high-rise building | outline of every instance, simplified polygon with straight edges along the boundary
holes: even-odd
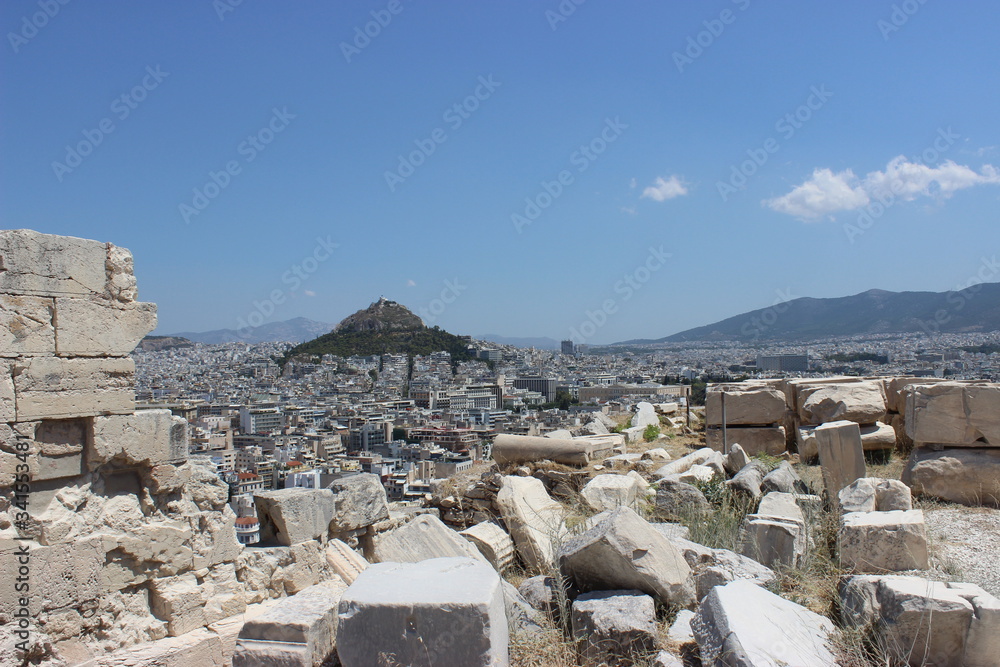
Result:
[[[576,350],[575,349],[575,343],[571,340],[562,340],[561,343],[561,353],[567,355],[574,355]]]
[[[784,354],[779,355],[758,355],[756,365],[758,370],[786,372],[805,372],[809,370],[808,355]]]

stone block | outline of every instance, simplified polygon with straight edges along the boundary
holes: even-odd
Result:
[[[653,598],[639,591],[625,590],[614,590],[582,594],[572,603],[571,618],[572,632],[577,644],[582,665],[595,667],[602,665],[621,667],[632,665],[656,652],[657,638],[655,607]]]
[[[751,461],[725,483],[734,491],[754,499],[760,498],[762,493],[761,484],[766,473],[766,469],[763,464],[758,461]]]
[[[374,549],[374,562],[387,562],[410,563],[436,558],[457,557],[465,557],[487,562],[485,557],[468,541],[433,515],[425,514],[380,535],[376,539]]]
[[[791,493],[804,493],[808,490],[805,485],[792,466],[788,461],[784,461],[776,468],[763,477],[761,488],[764,493],[772,492]]]
[[[581,495],[587,504],[597,512],[613,509],[620,506],[635,507],[639,489],[634,479],[625,475],[609,474],[599,474],[592,479],[582,488]]]
[[[155,579],[150,583],[150,609],[155,616],[166,623],[168,634],[174,637],[206,625],[208,621],[205,613],[206,597],[194,573],[189,572],[178,576]]]
[[[383,659],[388,663],[418,666],[453,665],[492,667],[508,665],[508,628],[501,579],[495,570],[484,562],[463,558],[442,558],[413,563],[387,563],[375,564],[366,569],[345,592],[340,601],[337,640],[338,655],[344,667],[366,666]]]
[[[515,552],[513,540],[500,526],[492,522],[482,522],[460,532],[462,536],[478,549],[481,554],[490,562],[497,571],[502,573],[513,564]]]
[[[24,564],[30,571],[29,611],[34,618],[43,611],[78,606],[82,603],[100,599],[102,593],[101,584],[101,571],[105,562],[105,553],[102,540],[96,536],[72,542],[48,546],[39,546],[29,541],[9,542],[0,547],[0,580],[12,583],[6,586],[0,586],[0,623],[10,622],[18,606],[18,598],[24,594],[16,592],[13,583],[17,580],[19,567]],[[26,557],[20,549],[29,550]]]
[[[893,427],[877,421],[875,424],[859,425],[863,451],[875,451],[895,448],[897,437],[896,431]],[[811,461],[818,457],[818,446],[815,436],[815,426],[801,426],[796,429],[796,440],[798,452],[802,461]]]
[[[559,564],[562,571],[573,580],[581,591],[636,589],[653,596],[662,603],[684,607],[693,601],[693,586],[690,569],[680,552],[658,531],[631,509],[622,507],[608,513],[591,529],[566,543],[559,551]]]
[[[182,417],[174,417],[168,409],[140,410],[132,414],[94,417],[92,447],[87,460],[91,470],[110,462],[126,465],[158,466],[162,464],[183,462],[188,456],[188,424]]]
[[[799,665],[813,667],[833,667],[838,664],[828,645],[835,628],[830,620],[788,600],[782,598],[748,581],[742,580],[713,588],[701,603],[691,625],[699,648],[702,665],[774,666],[781,665]]]
[[[621,436],[600,436],[584,438],[557,438],[526,436],[506,434],[498,434],[495,439],[492,450],[493,459],[501,465],[526,463],[544,460],[549,460],[571,466],[584,466],[590,463],[624,451]]]
[[[691,484],[672,478],[664,478],[655,484],[655,505],[658,514],[666,519],[683,520],[695,515],[709,512],[712,508],[701,490]]]
[[[336,480],[327,487],[335,495],[336,511],[330,526],[331,533],[338,534],[365,528],[390,517],[385,489],[377,475],[369,474],[353,474]]]
[[[769,427],[728,427],[726,437],[730,447],[738,443],[749,456],[756,456],[762,454],[777,456],[784,452],[786,448],[786,432],[784,426],[773,426]],[[720,452],[724,451],[723,444],[722,429],[715,427],[706,428],[706,442],[709,447]]]
[[[549,496],[542,482],[533,477],[504,476],[495,503],[524,563],[529,569],[541,572],[549,570],[555,563],[555,551],[568,534],[565,524],[563,507]]]
[[[875,573],[928,568],[927,536],[922,510],[899,511],[884,512],[852,512],[843,515],[841,527],[838,533],[838,547],[842,567],[861,573]]]
[[[155,329],[157,321],[156,304],[131,302],[124,304],[107,299],[55,298],[56,321],[55,334],[55,352],[60,356],[91,356],[106,357],[125,356],[131,353],[144,336]]]
[[[331,522],[336,514],[336,501],[333,492],[327,489],[286,488],[278,490],[255,492],[254,497],[257,513],[261,523],[261,539],[265,542],[273,541],[278,544],[288,546],[328,537]]]
[[[635,405],[635,412],[632,417],[629,425],[634,428],[640,427],[644,428],[650,425],[658,427],[660,426],[659,418],[653,405],[647,402],[643,401]]]
[[[690,469],[693,465],[705,465],[713,461],[718,461],[718,452],[708,447],[703,447],[676,460],[667,463],[657,468],[653,474],[654,477],[662,478],[683,473]]]
[[[817,425],[841,420],[850,421],[860,424],[870,424],[884,420],[887,409],[887,403],[883,382],[876,380],[867,381],[834,383],[799,388],[798,397],[800,402],[799,417],[802,423]]]
[[[908,397],[905,422],[907,434],[914,442],[941,444],[951,446],[987,447],[1000,447],[1000,384],[966,384],[954,382],[943,382],[938,384],[914,386]]]
[[[905,413],[908,397],[914,386],[935,384],[946,380],[929,377],[898,377],[890,380],[886,385],[887,403],[889,413]]]
[[[369,567],[366,559],[340,540],[334,539],[327,544],[325,555],[328,566],[349,586],[365,568]]]
[[[106,265],[108,253],[106,244],[91,240],[44,234],[29,230],[0,230],[0,289],[0,293],[43,296],[82,295],[102,295],[106,293],[107,272]]]
[[[823,424],[815,430],[825,489],[831,503],[835,503],[840,490],[859,478],[865,477],[866,469],[858,423],[842,420]]]
[[[55,331],[53,325],[53,300],[49,298],[29,296],[22,296],[0,293],[0,357],[10,357],[44,355],[55,355]]]
[[[971,506],[1000,507],[1000,449],[994,448],[987,449],[953,448],[936,451],[924,448],[918,448],[913,450],[902,475],[902,481],[911,487],[912,492],[917,495],[925,495]]]
[[[112,653],[102,655],[78,664],[74,662],[79,667],[136,667],[141,666],[170,667],[191,667],[203,665],[219,665],[228,664],[223,640],[217,633],[205,628],[200,628],[182,635],[122,648]]]
[[[877,478],[860,478],[840,491],[839,496],[840,505],[844,512],[861,512],[907,510],[912,509],[912,501],[910,489],[902,481]]]
[[[257,642],[277,642],[296,645],[295,654],[307,656],[306,665],[318,667],[334,654],[340,600],[347,586],[338,580],[318,584],[305,589],[294,595],[283,599],[264,613],[246,622],[240,632],[233,663],[234,667],[241,665],[250,666],[273,663],[266,662],[260,654],[262,648],[269,654],[276,648],[260,646]]]
[[[128,414],[134,412],[134,362],[128,358],[66,359],[47,357],[33,357],[19,360],[14,366],[14,387],[16,394],[17,421],[30,421],[40,419],[83,417],[110,414]]]
[[[767,426],[779,423],[784,419],[786,408],[785,395],[776,388],[768,386],[751,386],[743,388],[737,385],[718,385],[709,388],[706,397],[706,425],[719,427],[722,423],[722,392],[725,391],[726,423],[730,425],[751,426]]]
[[[794,568],[799,565],[808,545],[804,524],[799,520],[790,519],[785,517],[756,515],[752,514],[744,517],[742,554],[768,567]]]

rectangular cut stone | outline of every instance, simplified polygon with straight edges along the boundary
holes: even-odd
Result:
[[[86,417],[107,414],[127,414],[134,411],[134,361],[128,358],[104,359],[63,359],[47,357],[36,357],[19,360],[14,367],[14,385],[16,396],[17,422],[48,418]]]
[[[964,384],[953,382],[943,382],[939,384],[914,386],[908,397],[905,423],[907,435],[915,442],[978,447],[1000,447],[1000,384]]]
[[[101,595],[101,570],[105,562],[105,553],[102,540],[98,538],[88,538],[83,540],[50,546],[37,546],[30,542],[8,542],[0,548],[0,580],[12,584],[0,587],[0,623],[10,623],[18,606],[18,597],[25,595],[16,591],[13,585],[18,575],[18,567],[23,564],[30,570],[30,591],[28,608],[33,618],[43,611],[78,606],[84,602],[98,600]],[[28,548],[28,556],[19,555],[19,547]]]
[[[850,512],[843,515],[841,527],[838,534],[838,545],[842,567],[861,573],[875,573],[928,568],[928,556],[926,530],[922,510],[895,510],[897,511]]]
[[[175,637],[203,626],[208,622],[205,612],[206,602],[205,592],[199,586],[196,576],[191,572],[177,576],[153,579],[150,589],[150,609],[155,616],[166,623],[168,634]]]
[[[30,230],[1,230],[0,236],[0,293],[46,296],[101,294],[105,293],[107,277],[106,269],[107,244],[73,237],[43,234]]]
[[[282,545],[289,546],[327,536],[336,512],[336,499],[334,493],[327,489],[288,488],[279,490],[258,492],[253,495],[261,525],[261,537],[264,542],[276,542]]]
[[[786,432],[784,426],[773,426],[771,427],[733,427],[727,428],[726,438],[731,449],[733,444],[739,444],[749,457],[764,454],[778,456],[786,450]],[[722,428],[706,428],[706,441],[708,446],[717,451],[723,451]]]
[[[921,447],[914,449],[902,474],[902,481],[910,486],[914,495],[924,495],[972,506],[1000,507],[1000,448],[946,448],[939,451]]]
[[[588,666],[633,664],[635,659],[651,655],[655,652],[658,641],[654,599],[637,591],[619,590],[583,594],[573,601],[571,611],[571,624],[573,637],[577,640],[578,651],[582,659],[581,664]]]
[[[825,383],[807,387],[800,387],[798,391],[799,408],[798,413],[803,424],[820,424],[840,420],[852,421],[861,424],[869,424],[884,420],[887,407],[884,385],[879,379],[866,381]]]
[[[521,558],[530,569],[540,572],[549,570],[554,564],[557,545],[563,541],[568,533],[564,520],[565,511],[561,504],[551,498],[540,480],[532,477],[505,476],[495,501],[496,505],[512,537]]]
[[[440,558],[414,563],[377,563],[362,572],[340,599],[337,652],[344,667],[369,666],[381,658],[388,664],[415,665],[461,665],[465,667],[502,667],[509,664],[508,651],[509,636],[502,582],[496,571],[486,563],[466,558]]]
[[[722,425],[722,393],[725,392],[726,423],[730,425],[758,425],[762,426],[780,423],[784,418],[786,407],[784,394],[775,387],[765,386],[756,386],[742,387],[738,385],[722,385],[709,388],[706,398],[706,423],[710,426]]]
[[[166,409],[140,411],[127,415],[100,416],[94,419],[92,445],[87,464],[93,469],[102,464],[115,460],[122,463],[154,466],[172,462],[180,462],[187,459],[187,423],[183,418],[175,417]]]
[[[57,298],[55,302],[56,321],[55,334],[55,351],[60,356],[125,356],[131,353],[142,338],[155,328],[157,320],[155,304],[134,302],[125,304],[107,299]]]
[[[369,566],[367,560],[339,539],[331,539],[328,544],[325,554],[327,563],[334,572],[348,585],[352,584],[359,574]]]
[[[469,540],[494,567],[498,572],[502,572],[514,563],[514,545],[511,536],[494,522],[483,522],[464,530],[460,533],[465,539]]]
[[[888,382],[886,390],[889,413],[905,413],[906,409],[906,401],[914,386],[935,384],[947,380],[925,377],[921,378],[915,377],[897,377]]]
[[[775,666],[780,665],[797,665],[813,667],[833,667],[838,664],[829,646],[835,628],[831,621],[793,602],[786,600],[747,580],[737,580],[722,586],[715,586],[702,601],[691,624],[699,648],[702,664],[707,665]]]
[[[859,425],[850,421],[835,421],[818,426],[813,433],[816,438],[826,491],[830,502],[835,504],[840,490],[855,480],[867,476]]]
[[[375,560],[379,562],[417,562],[433,558],[454,557],[467,557],[486,562],[485,558],[477,549],[454,530],[445,525],[441,520],[432,515],[421,515],[409,522],[379,536],[375,543],[374,550]]]
[[[55,351],[55,331],[53,325],[53,300],[49,298],[0,294],[0,357],[30,356],[35,355],[53,355]]]
[[[559,567],[566,575],[574,580],[578,589],[585,592],[604,590],[638,590],[654,597],[662,603],[683,608],[694,600],[694,590],[690,568],[680,551],[656,529],[630,508],[623,507],[598,516],[600,521],[585,533],[568,541],[559,549]]]
[[[959,667],[965,664],[963,660],[967,636],[974,611],[973,605],[945,582],[934,582],[915,577],[883,577],[877,585],[877,598],[881,608],[882,622],[877,626],[891,656],[909,665],[934,665],[940,667]]]
[[[334,653],[337,630],[339,603],[347,585],[337,579],[308,587],[293,596],[282,599],[279,603],[264,613],[246,622],[241,630],[234,660],[234,666],[263,664],[255,654],[263,648],[245,640],[288,643],[304,647],[305,651],[295,651],[305,654],[309,661],[307,665],[320,666]]]

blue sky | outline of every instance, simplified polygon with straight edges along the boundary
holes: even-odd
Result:
[[[302,316],[333,323],[384,294],[455,333],[566,337],[574,330],[588,344],[664,336],[788,298],[844,296],[869,289],[945,291],[982,277],[1000,279],[982,267],[996,254],[1000,166],[999,5],[987,2],[845,0],[836,2],[558,2],[280,1],[76,2],[9,0],[3,3],[0,206],[3,226],[110,241],[134,253],[141,299],[159,303],[160,333],[225,328]]]

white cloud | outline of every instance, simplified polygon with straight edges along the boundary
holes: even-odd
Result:
[[[687,188],[677,175],[672,175],[666,179],[657,176],[653,186],[646,187],[643,191],[641,197],[653,199],[654,201],[661,202],[680,196],[686,195],[689,192]]]
[[[634,177],[630,180],[630,184],[629,188],[634,190],[637,185],[637,181]]]
[[[407,281],[407,286],[410,287],[414,287],[416,286],[416,282],[413,280],[411,279]]]
[[[890,161],[884,170],[871,172],[860,180],[850,169],[835,174],[829,169],[815,169],[811,178],[782,196],[766,200],[762,203],[776,211],[807,220],[815,219],[841,211],[856,209],[865,206],[873,199],[884,200],[889,195],[909,202],[921,196],[947,199],[956,191],[983,184],[1000,184],[1000,172],[990,164],[982,166],[981,172],[948,160],[936,167],[909,161],[903,156],[897,156]]]
[[[315,291],[309,290],[305,290],[304,289],[303,294],[308,297],[315,297],[316,295]]]
[[[636,215],[637,212],[635,207],[627,206],[623,207],[621,207],[621,211],[630,215]]]
[[[842,210],[848,210],[865,206],[869,200],[868,196],[860,186],[856,185],[857,179],[850,169],[835,174],[829,169],[815,169],[811,178],[784,196],[764,201],[765,204],[774,210],[801,218],[811,219]]]

